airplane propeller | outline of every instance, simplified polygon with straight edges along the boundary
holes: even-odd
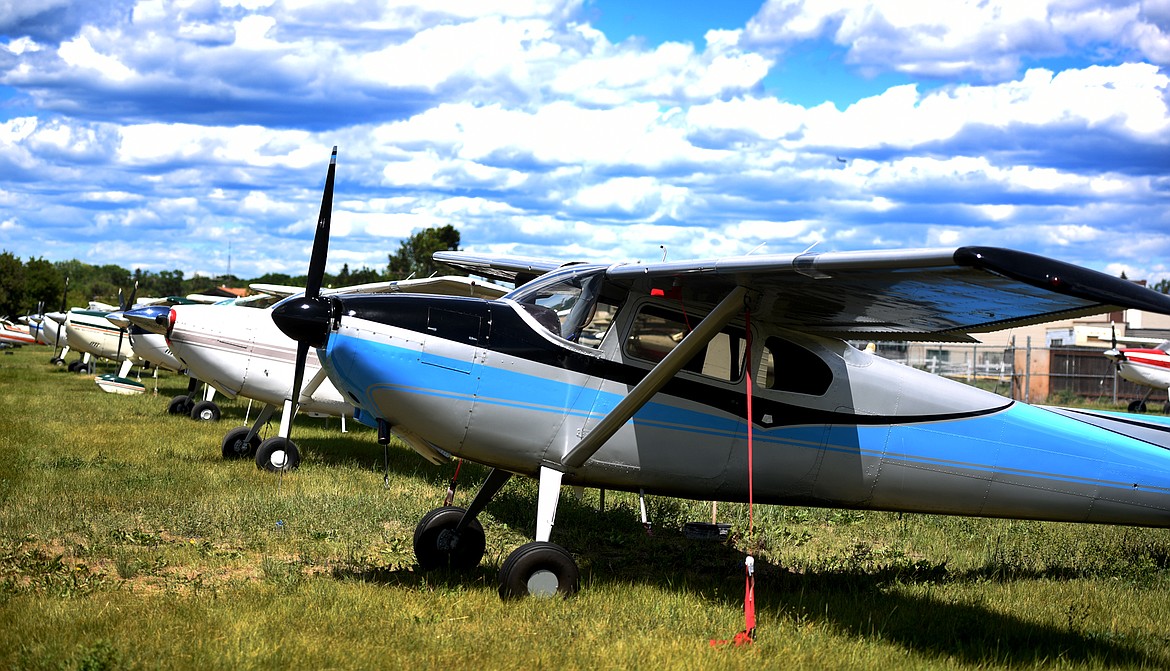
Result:
[[[139,283],[136,281],[132,292],[128,302],[123,301],[123,292],[119,288],[119,309],[118,314],[123,315],[127,311],[133,308]],[[122,342],[126,332],[124,326],[119,325],[119,336],[115,359],[116,361],[121,359]]]
[[[1115,326],[1111,324],[1111,344],[1110,349],[1103,354],[1114,363],[1116,369],[1120,370],[1121,364],[1127,360],[1124,350],[1118,349]]]
[[[331,300],[320,295],[327,259],[337,152],[336,145],[332,151],[312,250],[305,293],[301,297],[292,299],[274,309],[272,317],[274,322],[282,332],[298,342],[293,381],[282,415],[282,444],[262,444],[257,451],[257,465],[272,470],[288,470],[296,467],[300,457],[290,439],[291,419],[295,413],[301,393],[309,347],[323,347],[326,343],[332,318]]]
[[[63,365],[64,361],[60,352],[63,348],[61,336],[61,330],[65,324],[63,322],[57,322],[56,335],[54,345],[54,355],[50,362],[57,365]],[[60,313],[64,314],[67,310],[67,299],[69,280],[67,275],[65,278]]]

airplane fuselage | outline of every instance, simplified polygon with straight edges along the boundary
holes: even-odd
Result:
[[[113,361],[120,361],[127,358],[136,359],[126,332],[110,323],[106,318],[107,312],[79,309],[75,308],[68,312],[64,325],[70,348]]]
[[[331,378],[359,407],[358,419],[370,423],[383,418],[395,431],[461,457],[533,477],[543,465],[565,470],[564,483],[705,499],[742,501],[748,498],[747,394],[741,352],[751,346],[754,496],[760,502],[1170,527],[1170,425],[1154,443],[1127,436],[869,355],[839,340],[795,333],[764,322],[734,322],[701,362],[679,373],[579,468],[564,469],[562,460],[678,340],[677,325],[699,317],[665,298],[644,296],[624,304],[594,347],[581,344],[586,338],[553,332],[540,317],[515,302],[410,296],[342,297],[323,357]]]
[[[1128,348],[1123,350],[1124,358],[1117,362],[1119,374],[1125,379],[1138,384],[1163,389],[1170,389],[1170,352],[1159,349],[1148,349]]]
[[[230,305],[181,305],[172,307],[174,322],[168,341],[172,352],[188,369],[190,375],[209,384],[230,398],[241,396],[277,406],[282,405],[290,390],[293,379],[297,344],[275,327],[268,310]],[[334,415],[353,415],[353,410],[327,378],[316,389],[305,390],[300,401],[300,408],[303,412]],[[310,357],[305,376],[305,380],[312,380],[321,366]]]

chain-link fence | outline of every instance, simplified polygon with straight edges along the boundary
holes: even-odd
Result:
[[[1065,403],[1078,399],[1123,405],[1138,401],[1154,404],[1167,404],[1167,391],[1136,384],[1121,377],[1112,361],[1106,358],[1101,348],[1033,346],[1030,337],[1005,347],[977,344],[876,343],[876,353],[882,357],[940,375],[974,384],[1018,400],[1033,403]]]

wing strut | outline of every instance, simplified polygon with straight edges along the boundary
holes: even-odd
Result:
[[[571,468],[579,468],[590,458],[639,410],[704,347],[742,310],[747,288],[738,285],[665,357],[575,446],[562,458],[562,465]]]

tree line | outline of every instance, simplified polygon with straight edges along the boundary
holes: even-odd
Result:
[[[118,305],[120,292],[128,299],[137,282],[137,296],[167,297],[203,293],[221,286],[241,288],[253,283],[264,283],[305,286],[306,275],[295,276],[279,273],[268,273],[252,279],[242,279],[233,275],[213,277],[195,275],[189,278],[179,269],[156,272],[136,268],[131,271],[113,264],[93,265],[74,260],[53,262],[40,258],[30,258],[25,262],[6,250],[0,252],[0,315],[13,317],[36,312],[42,303],[45,311],[60,310],[68,279],[67,307],[87,304],[91,300]],[[337,274],[326,273],[323,282],[327,288],[417,277],[426,277],[435,273],[462,274],[446,266],[440,267],[430,258],[435,251],[459,250],[460,231],[448,225],[425,229],[402,241],[396,253],[387,255],[387,266],[380,269],[365,267],[351,271],[346,263]]]

